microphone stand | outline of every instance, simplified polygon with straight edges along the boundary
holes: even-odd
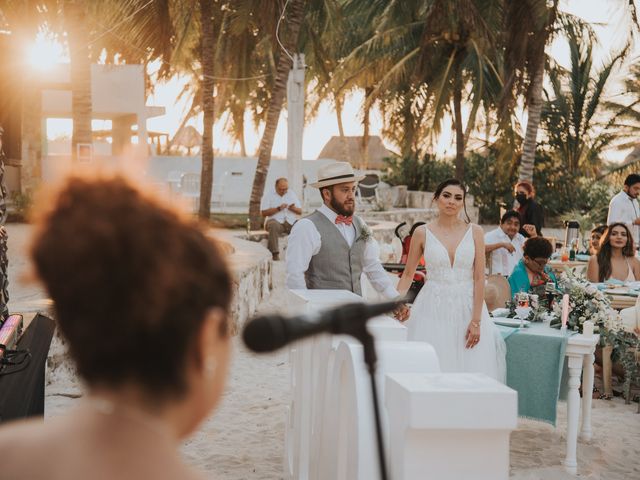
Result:
[[[370,378],[371,389],[375,423],[380,476],[381,480],[388,480],[389,478],[387,470],[384,443],[381,424],[379,401],[376,383],[376,374],[377,356],[374,342],[374,338],[366,328],[366,323],[362,323],[360,328],[350,333],[353,337],[357,339],[362,343],[364,350],[364,358]]]

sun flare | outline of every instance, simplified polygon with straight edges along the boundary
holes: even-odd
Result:
[[[49,70],[54,65],[58,63],[68,62],[68,58],[64,46],[59,42],[50,36],[42,33],[39,33],[34,43],[28,48],[27,56],[29,65],[36,70],[43,71]]]

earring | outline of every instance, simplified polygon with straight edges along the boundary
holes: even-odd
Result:
[[[209,356],[205,361],[204,370],[205,370],[205,374],[208,379],[213,378],[214,375],[217,367],[217,363],[214,357],[213,356]]]

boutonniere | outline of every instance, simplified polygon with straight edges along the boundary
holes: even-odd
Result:
[[[372,236],[372,232],[370,228],[365,224],[362,224],[361,227],[360,236],[359,234],[358,240],[363,240],[361,241],[367,242]]]

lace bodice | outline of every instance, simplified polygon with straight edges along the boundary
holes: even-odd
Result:
[[[463,237],[457,246],[452,266],[447,249],[431,231],[427,226],[426,231],[425,254],[427,277],[427,282],[432,282],[450,284],[454,284],[465,283],[473,281],[473,267],[475,255],[475,247],[473,239],[471,224],[469,225]]]

